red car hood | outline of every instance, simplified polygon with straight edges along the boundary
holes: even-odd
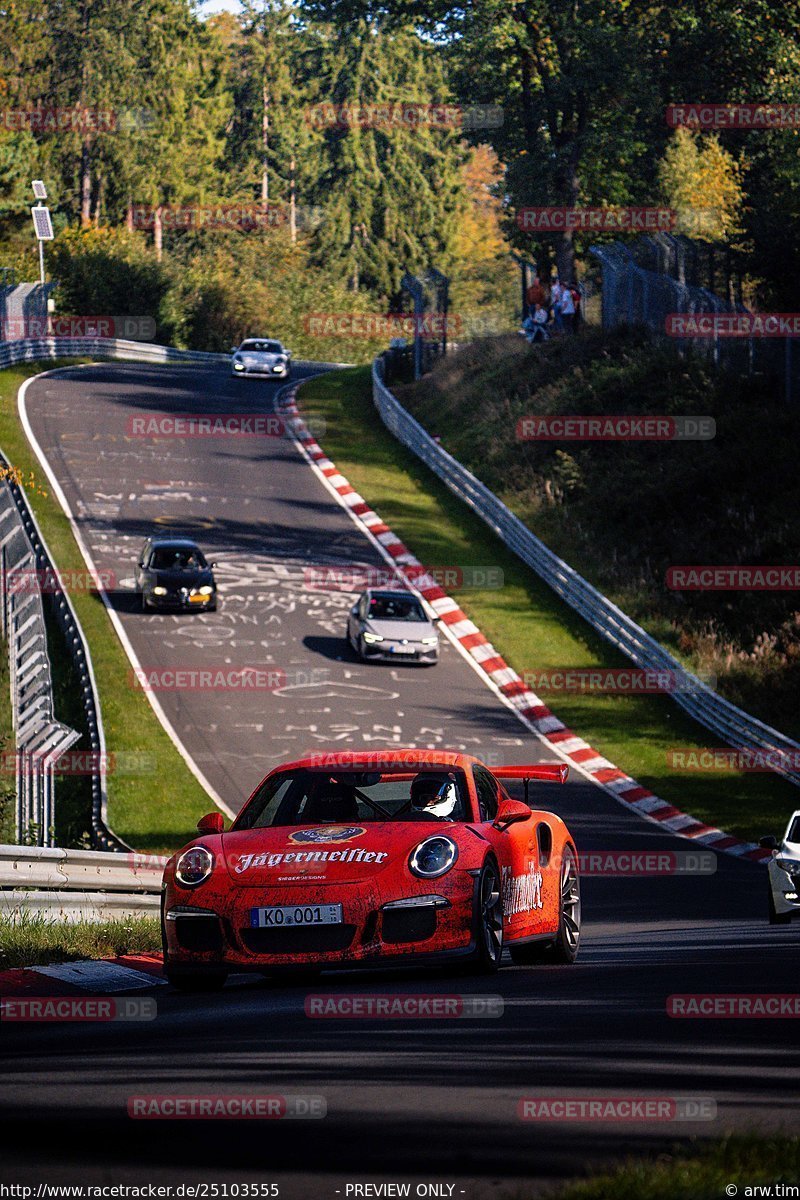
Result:
[[[233,884],[242,887],[264,887],[311,879],[316,883],[338,884],[368,879],[406,859],[413,848],[427,836],[442,833],[454,836],[460,827],[443,822],[423,821],[399,821],[358,824],[293,826],[253,830],[231,831],[222,835],[221,840],[225,864]]]

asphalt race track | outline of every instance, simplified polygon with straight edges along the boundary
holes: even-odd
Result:
[[[666,1015],[669,995],[797,992],[798,929],[768,927],[765,871],[755,865],[719,854],[716,874],[584,878],[584,947],[574,968],[506,968],[489,980],[439,973],[332,974],[310,988],[236,976],[218,996],[184,997],[157,986],[158,1019],[142,1024],[3,1025],[4,1083],[0,1108],[4,1160],[16,1179],[66,1181],[280,1181],[282,1196],[344,1196],[346,1183],[411,1178],[456,1185],[452,1196],[518,1196],[519,1181],[579,1174],[590,1165],[688,1138],[720,1137],[728,1129],[795,1132],[800,1111],[800,1053],[793,1021],[777,1019],[676,1019]],[[217,793],[234,811],[271,765],[315,748],[411,744],[465,749],[492,762],[543,760],[549,755],[448,643],[435,670],[359,664],[341,640],[351,596],[313,589],[309,566],[382,563],[376,552],[331,497],[291,442],[281,439],[131,439],[126,433],[135,415],[270,411],[275,385],[231,380],[224,371],[114,364],[61,371],[31,384],[26,397],[31,422],[99,566],[120,576],[113,600],[139,660],[145,668],[271,665],[287,673],[287,686],[258,693],[165,691],[158,697],[183,744]],[[222,602],[218,613],[181,616],[140,613],[128,586],[138,545],[156,527],[193,534],[218,566]],[[633,815],[596,786],[576,778],[567,787],[542,789],[538,797],[567,819],[581,851],[686,850],[692,846]],[[320,1120],[207,1122],[130,1120],[125,1109],[130,1095],[213,1093],[322,1095],[328,1115]],[[500,1018],[389,1020],[314,1020],[303,1013],[307,991],[501,996],[505,1010]],[[523,1121],[517,1114],[521,1098],[613,1098],[678,1100],[678,1118],[643,1122]]]

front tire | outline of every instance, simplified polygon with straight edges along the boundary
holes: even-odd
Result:
[[[503,949],[503,915],[501,881],[498,867],[494,859],[490,858],[484,863],[478,882],[473,923],[473,936],[476,946],[471,965],[473,970],[481,974],[493,974],[500,968]]]
[[[571,965],[576,960],[580,943],[581,913],[580,883],[577,860],[571,847],[566,846],[563,853],[559,882],[559,922],[555,940],[548,942],[535,942],[510,947],[512,960],[516,965],[553,964]]]

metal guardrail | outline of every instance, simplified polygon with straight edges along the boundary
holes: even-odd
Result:
[[[101,850],[126,850],[130,848],[107,826],[106,748],[100,703],[89,647],[69,595],[60,585],[53,561],[40,529],[26,499],[24,490],[12,481],[7,486],[18,512],[26,538],[34,557],[35,581],[46,577],[52,586],[52,612],[64,638],[64,645],[71,659],[78,678],[91,760],[94,765],[92,773],[91,837],[93,846]],[[9,464],[0,451],[0,463]],[[6,594],[5,575],[2,590]],[[27,591],[27,575],[23,577]],[[17,836],[22,838],[18,827]]]
[[[231,358],[230,354],[175,349],[168,346],[131,340],[108,338],[43,338],[0,343],[0,369],[18,363],[70,357],[95,357],[103,359],[126,359],[157,364],[172,363],[195,363],[199,365],[217,365],[230,364]],[[309,367],[318,367],[329,369],[339,368],[348,365],[340,362],[321,362],[292,359],[293,366],[303,369]]]
[[[8,646],[12,716],[15,738],[14,762],[16,785],[15,834],[18,840],[31,839],[44,846],[52,844],[54,820],[54,765],[59,756],[78,740],[81,735],[56,719],[43,603],[37,570],[37,557],[26,533],[11,483],[4,481],[0,485],[0,616],[3,634]],[[9,586],[9,575],[25,581],[25,587]]]
[[[383,362],[380,357],[373,363],[373,401],[386,427],[427,466],[494,531],[497,536],[601,636],[642,669],[671,672],[679,682],[671,697],[695,720],[731,747],[764,752],[769,755],[768,765],[796,785],[800,785],[800,744],[755,718],[722,697],[686,669],[655,640],[535,536],[484,484],[433,440],[420,424],[406,411],[383,383]]]
[[[161,883],[166,858],[116,853],[0,845],[0,916],[15,919],[28,915],[45,914],[50,918],[73,920],[96,920],[123,919],[130,916],[159,916]]]

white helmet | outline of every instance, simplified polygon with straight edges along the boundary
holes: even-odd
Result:
[[[454,777],[450,775],[429,773],[419,773],[411,785],[411,806],[414,811],[444,819],[451,817],[457,806],[459,797]]]

